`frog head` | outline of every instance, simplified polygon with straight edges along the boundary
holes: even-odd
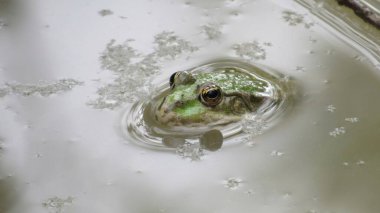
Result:
[[[239,121],[245,113],[251,112],[255,112],[267,98],[264,94],[266,88],[268,84],[264,81],[256,78],[249,74],[233,68],[224,68],[208,72],[204,72],[193,74],[186,71],[182,71],[172,74],[169,81],[170,91],[156,102],[154,108],[156,120],[163,125],[172,126],[191,126],[222,125]]]

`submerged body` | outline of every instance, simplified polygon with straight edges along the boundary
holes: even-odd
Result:
[[[178,72],[173,74],[170,79],[171,90],[168,94],[161,98],[155,103],[154,110],[156,120],[160,123],[167,126],[192,126],[221,125],[239,121],[245,113],[251,112],[255,112],[265,103],[269,101],[273,101],[267,91],[270,86],[268,82],[235,67],[224,67],[213,70],[201,72],[193,74],[188,72]]]

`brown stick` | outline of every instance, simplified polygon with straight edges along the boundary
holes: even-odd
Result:
[[[337,1],[340,5],[344,5],[353,9],[356,15],[357,15],[367,22],[373,25],[377,28],[380,29],[380,14],[375,11],[374,12],[371,8],[360,2],[360,0],[337,0]]]

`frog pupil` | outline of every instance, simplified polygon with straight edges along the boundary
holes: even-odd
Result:
[[[208,91],[206,94],[207,98],[213,99],[218,97],[219,93],[218,90],[210,90],[212,91]]]

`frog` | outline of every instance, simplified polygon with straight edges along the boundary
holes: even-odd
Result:
[[[274,100],[268,92],[271,83],[242,69],[232,66],[226,66],[210,70],[205,70],[197,73],[193,73],[189,71],[179,71],[172,74],[169,79],[169,91],[154,103],[154,110],[155,120],[162,125],[173,127],[183,126],[188,127],[213,126],[225,125],[240,121],[246,113],[256,113],[264,106],[268,106]]]
[[[177,153],[190,152],[195,155],[201,150],[216,151],[227,144],[235,144],[242,140],[247,141],[258,132],[263,132],[273,126],[284,113],[290,110],[296,96],[298,96],[296,83],[291,76],[285,75],[271,68],[264,65],[232,58],[224,58],[206,62],[183,70],[170,72],[164,69],[175,69],[162,66],[162,74],[151,80],[148,93],[132,105],[123,115],[121,126],[124,134],[138,145],[154,149],[173,151]],[[167,74],[166,80],[162,81],[161,77]],[[179,63],[175,67],[187,65]]]

